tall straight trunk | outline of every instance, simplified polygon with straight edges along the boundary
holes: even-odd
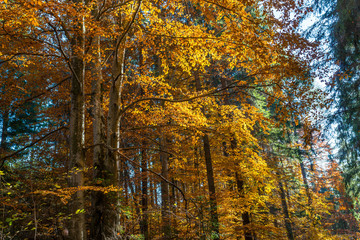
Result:
[[[206,133],[203,137],[203,145],[204,149],[205,161],[207,173],[208,187],[209,190],[210,208],[211,219],[210,217],[212,233],[213,232],[215,233],[215,237],[212,239],[220,239],[219,232],[219,219],[217,211],[217,200],[216,196],[215,183],[212,162],[210,147],[209,139],[207,134]]]
[[[109,101],[109,107],[107,119],[107,151],[104,163],[104,178],[106,182],[106,185],[113,185],[119,187],[119,175],[120,159],[115,149],[118,149],[120,145],[120,119],[119,117],[121,105],[121,94],[124,77],[124,66],[125,50],[124,45],[125,41],[123,38],[122,42],[115,42],[118,47],[115,51],[113,65]],[[103,228],[103,237],[104,239],[113,237],[121,232],[119,213],[119,196],[118,192],[114,192],[105,194],[103,204],[103,216],[102,220]]]
[[[148,208],[148,174],[146,170],[144,169],[147,169],[147,157],[146,150],[142,148],[141,153],[141,195],[141,202],[142,214],[140,222],[140,230],[142,235],[143,235],[145,240],[149,240],[148,223],[148,212],[147,214]],[[143,142],[143,146],[145,146],[145,142]]]
[[[84,153],[85,137],[85,98],[84,94],[85,72],[84,52],[85,46],[85,28],[84,17],[81,23],[79,31],[75,35],[71,42],[72,48],[72,59],[71,64],[72,68],[71,89],[71,100],[70,123],[70,168],[71,172],[70,183],[70,187],[80,187],[84,185],[84,175],[83,170],[85,166],[85,157]],[[72,214],[71,223],[69,234],[70,239],[75,240],[83,240],[87,239],[86,230],[86,224],[84,211],[85,205],[84,191],[81,190],[76,192],[76,193],[72,200],[70,209]],[[81,4],[86,4],[82,0]]]
[[[253,234],[249,230],[247,227],[248,224],[250,224],[250,214],[246,211],[245,210],[242,214],[243,225],[245,229],[244,230],[244,234],[245,240],[253,240]],[[238,173],[235,174],[237,187],[238,192],[242,195],[244,194],[244,183],[241,179]]]
[[[175,188],[176,182],[174,178],[173,177],[171,181],[174,185],[169,186],[171,190],[170,196],[169,197],[169,201],[170,211],[171,213],[176,214],[176,192]],[[173,217],[170,224],[173,226],[177,226],[176,220],[177,219]],[[174,238],[176,239],[177,237],[176,232],[174,227],[172,230],[172,236],[173,240]]]
[[[149,220],[148,213],[148,204],[149,200],[148,193],[148,173],[146,169],[148,168],[148,158],[146,149],[142,149],[141,152],[141,163],[140,161],[141,169],[141,199],[140,204],[141,202],[142,213],[140,223],[140,231],[144,238],[144,240],[149,240],[149,227],[148,218]],[[139,65],[143,67],[143,58],[142,54],[139,54]],[[147,145],[147,141],[143,139],[142,144],[143,148]],[[140,94],[142,95],[145,93],[142,87],[140,85]],[[140,67],[139,74],[141,75],[143,74],[142,70]],[[142,52],[142,47],[139,47],[139,52]]]
[[[130,181],[130,177],[128,171],[128,165],[127,160],[121,158],[121,155],[118,160],[118,176],[119,180],[118,182],[119,186],[125,190],[124,193],[123,197],[124,199],[123,201],[126,206],[129,205],[130,194],[131,195],[128,190],[132,187],[132,183]],[[139,172],[135,171],[135,179],[138,179],[138,173]],[[138,193],[136,186],[135,188],[136,188],[135,192]],[[122,143],[121,145],[120,143],[120,147],[123,147]]]
[[[11,107],[7,106],[3,114],[2,115],[2,130],[0,146],[0,154],[5,152],[7,149],[7,140],[8,132],[9,116],[10,112],[9,108]]]
[[[281,202],[283,210],[285,226],[287,234],[289,240],[294,240],[294,235],[292,229],[288,207],[286,199],[286,194],[281,180],[279,180],[278,185],[279,185],[281,200]]]
[[[219,219],[217,211],[217,202],[215,185],[214,172],[212,164],[212,161],[210,145],[208,134],[205,133],[202,138],[203,142],[203,147],[204,151],[207,174],[208,185],[210,205],[210,210],[211,218],[210,216],[211,232],[215,234],[214,235],[213,239],[220,239],[219,224]],[[197,73],[195,73],[195,80],[196,88],[197,92],[202,90],[201,82],[199,77]]]
[[[152,188],[153,194],[151,195],[152,197],[153,202],[152,200],[152,202],[153,206],[157,206],[158,204],[158,193],[157,195],[158,184],[153,181],[152,182]]]
[[[103,131],[104,127],[102,121],[101,93],[102,75],[101,61],[100,36],[96,36],[94,40],[96,47],[94,70],[94,78],[92,82],[92,100],[91,98],[92,106],[93,128],[93,143],[95,146],[93,150],[93,175],[94,183],[99,186],[102,186],[103,172],[104,166],[104,159],[105,155],[103,146],[101,145],[103,142]],[[102,205],[104,198],[104,194],[99,191],[94,191],[92,194],[92,204],[90,236],[90,239],[101,239],[103,228],[102,222],[101,220],[103,216]]]
[[[240,215],[242,215],[242,219],[244,228],[244,236],[245,240],[253,240],[254,238],[253,234],[249,230],[247,227],[248,224],[250,224],[250,214],[246,211],[245,211]],[[237,189],[239,195],[244,197],[244,182],[241,178],[237,171],[235,174]],[[233,153],[237,147],[237,139],[233,136],[230,143],[231,149]],[[226,88],[228,85],[225,79],[222,79],[221,83],[223,88]],[[229,97],[225,97],[225,104],[230,105]],[[226,150],[226,142],[224,145],[224,155],[227,156],[229,155]]]
[[[167,182],[163,180],[161,182],[161,206],[162,226],[163,240],[167,240],[171,239],[171,220],[170,216],[169,199],[169,186]],[[169,177],[169,170],[168,161],[169,157],[167,153],[162,152],[160,153],[161,169],[161,175],[166,179],[170,178]],[[163,135],[161,138],[161,150],[165,150],[166,148],[167,141],[165,136]]]
[[[310,215],[312,215],[313,215],[314,209],[312,205],[312,198],[309,185],[308,182],[307,175],[307,171],[305,167],[304,163],[300,156],[300,148],[299,151],[299,159],[301,172],[303,180],[303,184],[304,184],[308,202],[308,204],[310,207]],[[313,224],[315,225],[314,221]],[[311,216],[312,219],[313,216]],[[316,187],[315,185],[314,188]]]
[[[306,194],[308,198],[308,203],[311,207],[312,202],[311,193],[310,195],[310,190],[307,178],[307,175],[303,160],[301,159],[299,159],[300,163],[300,167],[303,180],[304,186],[305,186]]]
[[[160,184],[161,190],[161,231],[163,240],[168,240],[172,238],[171,234],[171,223],[170,210],[169,185],[166,181],[162,180]],[[165,179],[169,179],[169,165],[168,161],[170,156],[164,152],[167,148],[167,140],[165,134],[161,131],[160,142],[160,150],[161,174]],[[156,60],[155,61],[155,70],[156,76],[160,76],[163,74],[163,70],[161,67],[161,59],[159,56],[155,56]],[[162,108],[164,108],[165,101],[160,103]]]

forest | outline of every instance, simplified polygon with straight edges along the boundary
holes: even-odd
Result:
[[[191,239],[212,240],[333,240],[360,239],[360,31],[360,2],[355,0],[45,0],[0,0],[0,240],[154,240]]]

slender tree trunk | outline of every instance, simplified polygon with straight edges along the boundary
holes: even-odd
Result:
[[[219,219],[217,211],[217,202],[215,185],[214,172],[212,164],[211,152],[209,138],[207,134],[203,134],[205,135],[202,137],[203,143],[203,147],[204,151],[207,174],[208,185],[210,205],[210,213],[211,215],[210,220],[211,228],[211,232],[215,234],[213,238],[214,239],[220,239],[219,228]],[[195,80],[196,88],[197,92],[202,90],[201,82],[199,77],[197,73],[195,73]]]
[[[162,226],[163,240],[167,240],[171,239],[171,220],[170,216],[169,199],[169,184],[163,180],[161,182],[161,208],[162,222]],[[168,161],[169,157],[167,153],[162,152],[160,153],[161,169],[161,174],[165,179],[169,179],[169,175],[168,168],[169,170]],[[165,150],[166,149],[167,141],[165,136],[163,134],[161,141],[161,150]]]
[[[217,200],[216,196],[215,183],[213,170],[211,154],[210,147],[209,139],[207,134],[206,133],[203,137],[203,142],[205,159],[207,174],[208,186],[210,198],[210,208],[211,220],[212,227],[211,225],[212,232],[214,232],[216,236],[212,239],[220,239],[219,232],[219,219],[217,211]]]
[[[305,186],[306,194],[308,198],[308,203],[310,207],[312,203],[311,193],[310,195],[310,190],[307,178],[307,175],[303,160],[301,159],[299,159],[300,163],[301,172],[303,180],[304,186]]]
[[[125,40],[123,38],[122,43],[117,42],[115,46],[119,46],[115,51],[111,84],[109,100],[109,108],[107,120],[107,152],[104,163],[104,177],[107,186],[112,185],[119,187],[119,173],[120,159],[115,149],[118,149],[120,145],[120,116],[119,116],[121,105],[121,94],[124,77],[124,65],[125,51],[124,44]],[[103,233],[104,238],[111,238],[121,232],[120,225],[119,209],[120,205],[119,200],[119,192],[112,192],[107,194],[106,194],[103,203],[103,207],[104,211],[102,220],[104,228]]]
[[[144,169],[147,169],[147,157],[146,150],[142,148],[141,153],[141,191],[142,195],[141,196],[141,200],[142,214],[140,222],[140,229],[141,233],[144,237],[145,240],[149,240],[148,223],[148,212],[147,214],[148,208],[148,174],[146,170]],[[143,142],[143,146],[146,146],[145,142]]]
[[[152,197],[153,195],[153,206],[157,206],[158,204],[158,196],[157,192],[158,184],[156,184],[153,180],[153,185],[152,183],[153,189],[152,187],[153,192]]]
[[[304,164],[303,160],[301,159],[300,150],[299,148],[299,159],[301,172],[303,180],[304,186],[305,186],[306,194],[307,195],[310,214],[310,218],[313,219],[314,209],[312,205],[312,199],[310,189],[308,182],[307,175],[307,171]],[[314,222],[311,223],[314,225],[316,225],[316,223]],[[316,186],[313,187],[316,188]]]
[[[283,210],[285,225],[286,230],[287,234],[289,240],[294,240],[294,235],[292,229],[288,207],[286,199],[286,194],[281,180],[280,179],[278,183],[279,185],[281,200],[281,202]]]
[[[248,224],[250,224],[250,214],[246,211],[245,210],[242,214],[243,225],[245,229],[244,230],[244,234],[245,240],[253,240],[253,234],[249,230],[247,227]],[[237,187],[239,193],[242,195],[244,194],[244,183],[241,179],[238,173],[235,174]]]
[[[248,224],[250,224],[250,215],[248,212],[244,211],[242,214],[243,225],[245,229],[244,230],[244,234],[245,240],[253,240],[254,238],[253,234],[249,230],[247,227]],[[236,183],[237,187],[237,191],[238,191],[240,196],[244,196],[244,182],[241,178],[237,172],[235,172]],[[230,143],[232,154],[233,154],[235,149],[237,148],[237,141],[234,136],[233,136]],[[224,78],[221,82],[223,88],[226,88],[228,84],[227,83],[225,79]],[[226,150],[226,143],[224,143],[224,156],[229,156],[229,155]],[[225,97],[225,104],[230,105],[229,97]]]
[[[118,164],[118,173],[119,183],[118,183],[120,187],[125,189],[123,197],[124,197],[124,203],[126,207],[129,203],[130,196],[129,195],[129,191],[128,191],[132,186],[132,182],[131,184],[130,177],[128,171],[128,163],[126,159],[122,159],[121,155],[120,157],[119,155]],[[138,173],[135,169],[135,179],[138,179]],[[138,193],[138,189],[135,183],[135,192]],[[124,147],[124,145],[119,145],[122,147]]]
[[[98,186],[102,186],[103,173],[104,165],[104,159],[105,155],[103,146],[100,144],[104,143],[103,141],[103,131],[104,127],[102,122],[101,91],[102,76],[101,61],[100,36],[96,36],[94,40],[96,47],[96,51],[94,69],[95,69],[94,78],[92,82],[92,98],[91,100],[92,104],[93,126],[93,143],[95,146],[93,150],[93,172],[94,184]],[[92,194],[92,212],[90,234],[90,239],[101,239],[101,236],[103,229],[102,221],[101,221],[103,214],[102,207],[102,203],[104,199],[104,194],[99,191],[94,191]]]
[[[2,132],[0,146],[0,153],[5,153],[7,150],[7,140],[8,132],[9,116],[10,112],[9,108],[11,107],[7,106],[3,114],[2,115]]]
[[[72,46],[72,59],[71,64],[72,68],[71,89],[71,101],[70,124],[70,169],[71,171],[70,186],[75,187],[81,187],[84,183],[84,176],[83,170],[85,166],[84,143],[85,145],[85,100],[84,93],[85,71],[84,55],[85,43],[85,25],[84,20],[81,23],[79,31],[75,35],[71,42]],[[72,215],[69,235],[71,240],[83,240],[87,239],[86,230],[86,224],[84,211],[85,207],[84,191],[77,191],[71,202],[71,207],[70,207]],[[82,4],[86,4],[83,1]]]
[[[170,212],[174,214],[175,216],[176,212],[176,208],[177,210],[176,203],[176,190],[175,188],[176,182],[174,178],[171,179],[173,180],[171,180],[174,185],[173,185],[170,186],[171,192],[169,199],[170,203]],[[172,217],[171,221],[171,225],[174,226],[172,230],[172,239],[177,239],[177,232],[175,226],[177,226],[176,219],[175,217]]]

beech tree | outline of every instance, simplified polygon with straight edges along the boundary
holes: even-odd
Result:
[[[209,1],[205,0],[173,1],[142,0],[130,1],[44,1],[8,0],[1,2],[0,56],[1,80],[1,97],[6,104],[1,108],[2,120],[1,164],[10,170],[1,169],[3,189],[1,200],[5,214],[1,222],[4,236],[41,239],[63,237],[69,239],[247,239],[294,239],[297,233],[314,223],[312,216],[306,221],[296,214],[305,208],[303,198],[310,199],[305,187],[300,187],[302,166],[291,155],[273,144],[281,139],[271,139],[272,131],[287,134],[288,123],[296,119],[302,119],[303,141],[307,143],[311,140],[313,110],[323,104],[320,91],[311,90],[314,76],[308,74],[312,60],[319,58],[317,45],[300,36],[295,30],[304,8],[301,1]],[[26,110],[33,106],[39,116],[34,124],[38,130],[27,139],[19,139],[16,148],[5,147],[8,129],[6,122],[13,121],[15,116],[8,113],[15,106]],[[280,145],[291,148],[296,143],[284,140]],[[10,204],[12,194],[24,198]],[[16,99],[9,91],[13,89],[21,89]],[[21,73],[23,81],[18,81],[17,73]],[[34,104],[24,108],[23,102]],[[323,195],[317,198],[325,201]],[[323,236],[329,233],[323,229]],[[21,156],[26,149],[29,153]]]

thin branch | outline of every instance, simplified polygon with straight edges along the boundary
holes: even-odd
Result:
[[[120,37],[118,41],[114,51],[115,55],[115,59],[117,59],[118,51],[118,49],[121,43],[124,39],[125,37],[128,33],[131,27],[135,21],[135,19],[140,9],[140,8],[142,1],[143,0],[139,0],[139,3],[133,15],[131,20],[128,24],[125,30],[121,36]]]
[[[142,166],[129,158],[126,156],[118,149],[113,148],[105,144],[99,144],[104,146],[107,148],[111,151],[118,153],[120,155],[132,164],[149,172],[157,176],[167,183],[175,187],[181,194],[184,200],[185,204],[185,209],[187,209],[188,203],[187,199],[183,191],[178,186],[167,179],[160,174],[152,170]]]
[[[105,8],[105,1],[103,1],[103,2],[100,8],[99,7],[99,12],[96,17],[97,20],[99,20],[101,16],[102,15],[108,11],[112,10],[113,9],[119,8],[126,5],[132,1],[133,0],[129,0],[118,4],[115,4]]]
[[[32,101],[34,99],[46,94],[48,92],[52,90],[60,85],[71,78],[72,77],[68,77],[55,84],[54,86],[50,87],[44,91],[36,95],[26,99],[21,103],[20,103],[15,107],[19,107],[30,101]]]
[[[62,57],[54,54],[32,53],[20,52],[19,52],[20,53],[16,53],[12,54],[12,56],[5,60],[0,61],[0,65],[1,65],[14,59],[15,57],[20,56],[33,56],[50,57],[55,57],[60,58]]]
[[[120,150],[118,151],[125,150],[134,150],[141,149],[157,151],[169,154],[170,155],[177,155],[171,152],[160,149],[154,148],[143,147],[139,146],[140,147],[134,147],[118,148],[115,149],[113,148],[110,150],[115,151]],[[86,151],[97,146],[104,146],[106,147],[107,146],[103,143],[98,143],[100,144],[96,144],[88,146],[84,148],[84,151]]]
[[[55,34],[55,36],[57,40],[59,47],[59,49],[61,53],[65,59],[67,64],[75,78],[81,87],[82,84],[79,78],[79,77],[75,71],[69,58],[65,53],[61,45],[61,42],[59,37],[58,32],[55,26],[48,22],[48,25],[54,30]]]
[[[29,148],[42,141],[53,134],[64,129],[66,129],[68,128],[64,126],[57,129],[46,134],[40,138],[27,145],[20,149],[12,153],[1,158],[0,159],[1,163],[0,168],[2,168],[6,160],[10,158],[15,156],[21,152]]]
[[[134,165],[143,169],[157,176],[167,183],[175,187],[181,194],[184,200],[185,204],[185,209],[187,209],[188,203],[186,197],[184,193],[178,186],[162,176],[162,175],[153,171],[152,170],[142,166],[129,158],[123,154],[118,150],[112,150],[113,149],[107,146],[110,150],[114,151],[116,152],[127,160]]]
[[[235,84],[248,78],[250,78],[257,75],[263,73],[253,73],[255,74],[248,75],[232,83],[225,87],[215,89],[211,91],[198,95],[191,97],[180,99],[170,99],[155,97],[151,97],[139,99],[131,103],[123,108],[119,113],[116,119],[120,119],[125,112],[132,107],[141,102],[146,101],[160,101],[176,103],[190,101],[195,99],[204,97],[216,94],[217,93],[221,92],[230,88],[233,88]],[[240,88],[253,88],[253,86],[246,85],[242,85],[236,87]]]

